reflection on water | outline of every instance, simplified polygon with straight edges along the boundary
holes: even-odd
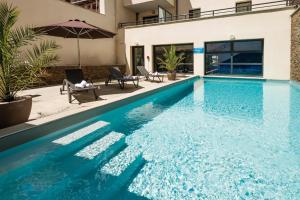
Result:
[[[297,155],[299,166],[300,164],[300,111],[300,86],[295,83],[291,88],[290,102],[290,106],[289,127],[289,139],[291,148],[292,148]]]
[[[209,79],[205,80],[204,89],[204,105],[203,109],[207,112],[216,115],[225,115],[242,119],[251,120],[261,120],[263,116],[263,81],[237,81],[231,80],[235,84],[225,84],[228,82],[225,80],[213,80]]]
[[[300,97],[296,92],[290,89],[290,85],[285,82],[275,82],[232,80],[214,80],[210,79],[195,82],[193,92],[135,131],[127,139],[128,145],[140,145],[147,163],[126,190],[137,195],[151,199],[277,199],[300,199],[300,182],[299,147],[299,130],[300,106],[294,105]],[[295,94],[294,101],[290,103],[290,93]]]

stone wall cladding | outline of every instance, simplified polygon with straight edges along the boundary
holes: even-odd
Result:
[[[65,75],[65,70],[68,69],[74,69],[79,68],[76,66],[55,66],[51,67],[47,67],[45,71],[45,73],[42,77],[42,82],[37,86],[53,85],[57,85],[62,84],[63,80],[66,78]],[[122,72],[125,73],[126,71],[126,66],[124,65],[108,65],[104,66],[82,66],[82,68],[85,78],[93,81],[93,82],[97,81],[101,81],[105,80],[108,76],[109,72],[108,69],[111,67],[115,66],[119,67]]]
[[[300,81],[300,9],[299,9],[292,15],[291,24],[291,28],[292,32],[291,35],[291,79],[294,80]]]

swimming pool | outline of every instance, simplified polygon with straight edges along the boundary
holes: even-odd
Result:
[[[209,79],[188,80],[184,83],[152,95],[78,124],[48,135],[0,154],[0,189],[1,199],[130,199],[300,199],[300,86],[294,83],[284,82],[230,79]]]

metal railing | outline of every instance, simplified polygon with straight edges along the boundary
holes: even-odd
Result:
[[[157,20],[149,21],[145,20],[139,21],[135,21],[129,22],[119,23],[119,28],[121,28],[129,26],[134,26],[148,24],[155,24],[168,22],[175,21],[191,19],[220,16],[233,14],[238,13],[244,13],[248,12],[264,10],[276,8],[282,8],[290,6],[297,5],[300,3],[300,0],[281,0],[279,1],[275,1],[255,4],[243,6],[233,7],[228,8],[211,10],[207,11],[201,11],[195,15],[188,14],[180,15],[169,17],[161,18],[157,18]]]

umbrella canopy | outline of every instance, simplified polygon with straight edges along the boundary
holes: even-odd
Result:
[[[79,40],[80,38],[85,39],[90,39],[109,38],[113,38],[115,35],[115,33],[110,32],[100,28],[87,23],[85,21],[81,21],[77,19],[75,20],[70,20],[66,22],[46,26],[38,27],[34,28],[34,30],[43,34],[59,37],[68,38],[77,38],[78,58],[78,63],[81,68],[80,51],[80,45]]]

